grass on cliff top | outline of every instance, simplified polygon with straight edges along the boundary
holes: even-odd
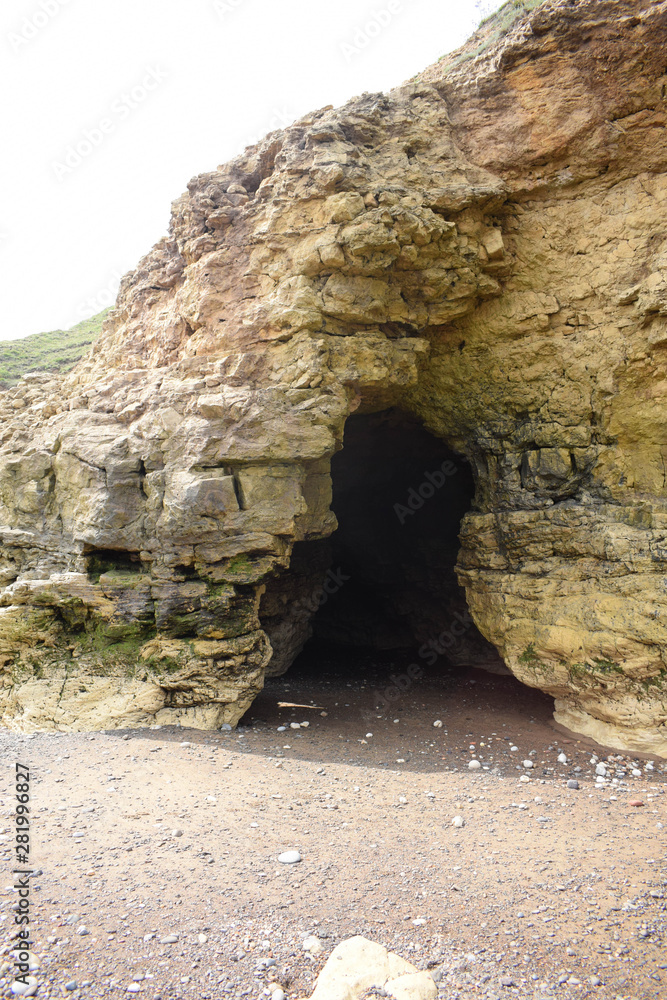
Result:
[[[449,53],[441,57],[440,62],[447,69],[453,69],[465,62],[475,58],[483,52],[493,46],[501,37],[509,32],[513,26],[522,16],[540,6],[546,0],[510,0],[482,21],[474,34],[463,47],[454,53]]]
[[[25,374],[38,371],[68,372],[84,356],[100,334],[103,323],[110,309],[106,309],[100,313],[77,324],[69,330],[59,330],[30,335],[19,340],[0,342],[0,384],[8,385],[17,381]]]

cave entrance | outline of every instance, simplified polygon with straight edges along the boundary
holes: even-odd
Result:
[[[474,625],[455,573],[461,519],[473,503],[474,483],[470,465],[406,413],[393,409],[376,413],[350,416],[346,424],[343,448],[331,458],[332,506],[339,526],[330,538],[296,544],[288,574],[268,589],[262,621],[276,650],[267,675],[280,675],[289,667],[289,677],[344,674],[368,676],[368,683],[382,686],[382,676],[415,663],[422,669],[432,668],[444,676],[466,666],[503,667],[495,648],[484,639]]]

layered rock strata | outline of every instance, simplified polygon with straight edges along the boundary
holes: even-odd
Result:
[[[124,280],[114,312],[89,357],[64,379],[35,376],[0,394],[3,422],[0,443],[0,651],[2,723],[15,728],[78,729],[177,722],[204,728],[236,723],[261,688],[266,671],[286,670],[310,631],[304,603],[323,566],[294,570],[294,545],[327,540],[334,530],[330,468],[349,416],[398,408],[471,463],[476,498],[462,525],[458,571],[475,624],[520,680],[555,695],[558,721],[611,745],[667,754],[667,527],[665,402],[667,329],[667,144],[665,126],[667,3],[626,0],[548,0],[500,10],[461,52],[387,95],[363,95],[337,110],[325,108],[270,136],[227,165],[193,179],[173,208],[170,232]]]

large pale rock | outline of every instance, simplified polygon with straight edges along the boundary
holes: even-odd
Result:
[[[323,109],[268,137],[229,164],[195,178],[173,206],[170,233],[124,278],[115,309],[91,354],[64,378],[33,374],[0,395],[0,718],[15,728],[83,728],[180,721],[204,727],[236,722],[261,688],[265,674],[285,671],[310,634],[318,561],[299,569],[296,546],[317,546],[332,535],[330,464],[349,417],[399,407],[471,463],[476,501],[462,523],[458,572],[476,626],[520,680],[554,695],[560,721],[613,745],[667,754],[667,500],[666,491],[667,201],[664,50],[667,39],[667,3],[638,0],[547,0],[500,10],[463,49],[387,95],[365,94],[340,109]],[[438,631],[451,627],[454,612],[445,600],[429,612]],[[414,608],[406,598],[405,618],[419,634]]]
[[[319,975],[311,1000],[355,1000],[369,989],[386,989],[398,1000],[431,1000],[437,993],[433,979],[425,973],[421,973],[411,964],[382,946],[361,936],[354,936],[336,946]],[[389,987],[390,982],[397,988],[395,993]],[[427,978],[431,984],[424,985]]]

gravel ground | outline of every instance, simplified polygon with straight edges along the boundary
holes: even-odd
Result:
[[[442,998],[665,998],[667,973],[664,836],[666,763],[611,751],[554,726],[549,699],[509,678],[468,669],[451,676],[425,673],[383,712],[374,709],[392,663],[349,657],[344,668],[318,655],[328,681],[315,680],[308,662],[271,682],[237,731],[209,733],[173,728],[100,733],[19,735],[0,729],[2,768],[0,825],[5,877],[0,902],[3,943],[0,989],[10,997],[15,895],[11,882],[15,760],[32,768],[32,862],[42,872],[32,880],[32,930],[40,997],[97,997],[137,993],[152,1000],[260,996],[278,980],[289,999],[307,996],[335,943],[360,933],[434,973]],[[278,854],[298,850],[301,862],[281,865]],[[308,952],[302,945],[309,934],[319,939]],[[607,773],[596,783],[595,769],[602,761]]]

